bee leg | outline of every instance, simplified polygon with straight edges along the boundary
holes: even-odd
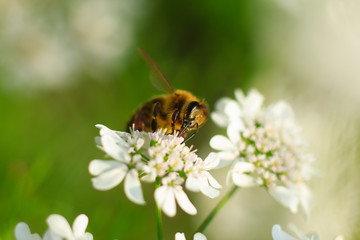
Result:
[[[172,126],[172,134],[174,134],[175,127],[175,123],[178,118],[179,114],[179,110],[177,109],[176,109],[173,114],[172,117],[171,128]]]
[[[153,133],[154,132],[155,132],[157,128],[157,122],[156,118],[160,110],[160,103],[158,102],[157,101],[154,105],[154,107],[152,119],[151,125]]]
[[[184,143],[191,139],[193,137],[198,133],[199,127],[198,123],[196,123],[196,131],[189,136],[189,137],[185,139],[182,143]]]
[[[185,132],[186,131],[188,126],[189,126],[190,122],[184,121],[181,127],[180,132],[178,136],[182,136]]]

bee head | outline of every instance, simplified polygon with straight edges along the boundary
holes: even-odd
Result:
[[[186,111],[183,124],[183,128],[187,126],[187,131],[193,130],[197,128],[197,124],[199,127],[203,125],[207,119],[208,115],[208,107],[206,103],[202,101],[201,102],[197,101],[191,101],[186,108]]]

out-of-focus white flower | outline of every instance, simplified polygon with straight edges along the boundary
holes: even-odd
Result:
[[[2,58],[1,65],[10,80],[3,83],[9,88],[20,88],[28,90],[59,88],[66,87],[77,81],[74,77],[79,63],[77,54],[69,43],[67,36],[68,32],[63,28],[55,28],[53,25],[61,25],[61,22],[53,22],[52,26],[46,15],[42,14],[35,14],[34,6],[25,1],[8,1],[0,8],[0,22],[3,23],[0,31],[3,60]]]
[[[49,226],[49,231],[59,239],[74,240],[92,240],[93,238],[92,234],[87,232],[86,231],[89,219],[86,215],[82,214],[76,217],[71,228],[68,222],[63,216],[56,214],[52,214],[47,218],[47,222]]]
[[[17,224],[15,228],[15,236],[17,240],[41,240],[41,239],[40,235],[36,233],[34,234],[32,234],[29,227],[26,223],[22,222],[21,222]]]
[[[196,215],[197,211],[193,204],[191,203],[186,194],[183,190],[181,185],[184,181],[177,173],[173,172],[166,177],[162,178],[162,185],[156,189],[154,194],[157,205],[164,211],[164,213],[171,217],[176,216],[176,205],[175,200],[183,210],[187,213],[191,215]]]
[[[195,233],[194,236],[194,238],[192,239],[197,240],[207,240],[206,236],[204,234],[197,232],[199,233]],[[185,235],[186,234],[182,233],[179,232],[175,234],[175,240],[186,240]]]
[[[145,204],[140,183],[138,169],[137,171],[137,166],[142,164],[140,152],[138,152],[144,143],[144,140],[141,133],[137,132],[131,133],[133,134],[114,131],[102,125],[96,125],[100,130],[100,140],[101,144],[99,147],[112,158],[116,161],[112,161],[100,160],[96,159],[90,162],[89,167],[89,172],[95,176],[92,181],[94,187],[99,190],[108,190],[113,188],[120,184],[125,177],[125,182],[124,187],[126,196],[135,203],[140,204]]]
[[[217,196],[220,192],[215,188],[221,188],[220,184],[213,178],[209,171],[217,166],[219,161],[217,154],[211,153],[204,161],[199,157],[192,148],[187,146],[183,143],[184,139],[178,136],[177,132],[173,135],[167,135],[165,130],[160,129],[153,133],[148,133],[130,130],[130,133],[114,131],[102,125],[96,125],[100,130],[100,137],[95,138],[99,148],[103,150],[112,160],[100,160],[96,159],[90,162],[89,167],[89,172],[95,176],[92,180],[94,188],[101,190],[108,190],[118,185],[125,177],[125,192],[128,198],[132,201],[139,204],[145,203],[143,197],[140,181],[152,182],[156,182],[160,184],[156,189],[154,194],[158,206],[169,216],[174,216],[176,213],[176,201],[185,212],[192,214],[196,214],[196,210],[184,191],[182,186],[186,181],[186,189],[197,192],[201,192],[205,195],[212,198]]]
[[[84,1],[80,0],[74,2],[71,7],[70,22],[70,26],[74,33],[74,38],[83,54],[87,57],[85,59],[91,67],[99,67],[108,68],[114,61],[118,61],[123,59],[127,52],[132,47],[136,18],[141,14],[140,1],[128,1],[90,0]]]
[[[272,234],[273,240],[319,240],[319,237],[317,233],[311,233],[305,234],[297,229],[294,225],[290,225],[289,227],[296,236],[297,237],[294,237],[283,231],[280,225],[276,224],[277,225],[273,225],[272,230]],[[335,240],[344,240],[343,236],[340,235],[335,237]]]
[[[93,238],[92,234],[87,232],[86,231],[89,219],[86,215],[82,214],[76,217],[72,226],[72,229],[66,219],[62,216],[57,214],[51,214],[47,219],[47,221],[49,228],[44,235],[42,239],[39,234],[31,234],[29,227],[26,223],[22,222],[18,223],[15,228],[15,234],[16,240],[64,240],[62,239],[69,240],[92,240]]]
[[[235,93],[236,101],[229,98],[223,98],[218,101],[215,106],[215,112],[211,113],[211,117],[215,123],[222,127],[226,127],[232,124],[236,124],[242,130],[244,126],[243,121],[255,118],[261,108],[264,98],[256,89],[251,89],[246,97],[240,89],[236,89]]]
[[[295,240],[295,238],[290,235],[282,230],[280,225],[276,224],[277,225],[273,225],[272,230],[272,234],[273,240]]]
[[[228,180],[241,187],[264,186],[276,200],[295,213],[298,209],[298,205],[301,205],[307,217],[311,207],[311,193],[305,183],[308,180],[316,173],[311,167],[314,157],[304,151],[305,147],[304,141],[299,134],[300,129],[294,122],[294,115],[290,106],[284,102],[279,102],[272,105],[265,109],[261,108],[263,98],[256,90],[252,90],[247,97],[244,97],[241,91],[235,90],[237,101],[229,100],[223,105],[224,109],[231,108],[233,111],[216,112],[215,122],[219,122],[219,119],[226,119],[227,137],[219,135],[214,136],[210,141],[210,146],[215,149],[221,151],[217,154],[222,161],[221,167],[225,163],[233,163],[228,176]]]

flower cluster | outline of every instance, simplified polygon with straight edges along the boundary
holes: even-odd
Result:
[[[95,189],[102,190],[108,190],[114,188],[124,180],[125,193],[128,199],[138,204],[145,204],[140,181],[152,182],[156,182],[156,189],[154,194],[157,205],[169,216],[176,216],[176,201],[182,209],[189,214],[196,214],[197,210],[190,201],[183,189],[183,184],[189,191],[200,192],[211,198],[215,197],[220,193],[216,188],[221,188],[220,184],[214,179],[208,171],[216,167],[220,163],[216,153],[210,153],[205,160],[201,159],[192,148],[187,146],[183,143],[184,139],[176,134],[172,135],[165,135],[166,131],[161,129],[153,133],[142,132],[131,130],[130,133],[111,130],[105,126],[101,125],[96,125],[100,130],[100,137],[95,138],[99,148],[105,152],[112,160],[102,160],[96,159],[91,161],[89,165],[89,172],[95,177],[91,179]]]
[[[263,96],[255,90],[251,90],[246,97],[240,89],[235,91],[236,100],[226,98],[220,99],[216,106],[216,110],[212,115],[212,119],[220,126],[227,128],[227,137],[221,135],[217,135],[212,138],[210,142],[211,147],[219,151],[219,157],[222,161],[221,166],[231,162],[233,163],[232,167],[229,173],[228,179],[232,179],[233,183],[241,187],[256,186],[264,186],[274,198],[287,207],[293,212],[297,212],[298,204],[302,206],[306,215],[309,213],[311,201],[311,194],[304,182],[310,179],[315,172],[310,165],[315,159],[312,155],[304,153],[305,145],[303,140],[299,135],[299,128],[294,122],[294,116],[291,107],[284,102],[278,102],[264,109],[262,106],[263,100]]]
[[[87,225],[89,220],[87,216],[83,214],[77,216],[73,223],[72,229],[66,219],[62,216],[57,214],[51,214],[47,219],[47,221],[49,228],[44,235],[42,239],[38,233],[32,234],[27,224],[23,222],[18,223],[15,228],[15,236],[17,240],[64,240],[62,239],[69,240],[92,240],[93,238],[91,233],[86,232]]]

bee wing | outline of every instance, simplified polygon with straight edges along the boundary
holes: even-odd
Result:
[[[163,73],[158,66],[153,60],[143,49],[139,48],[138,49],[138,50],[143,59],[145,60],[151,69],[150,76],[150,80],[154,87],[156,87],[158,90],[163,91],[169,93],[173,93],[174,89]]]

